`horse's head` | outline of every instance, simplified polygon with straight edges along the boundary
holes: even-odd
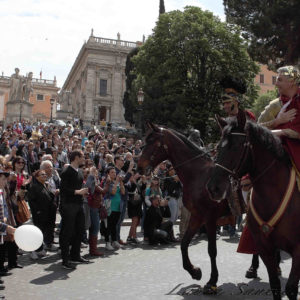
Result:
[[[229,189],[230,177],[237,179],[246,173],[247,164],[245,163],[248,161],[250,144],[248,140],[248,137],[245,131],[246,118],[244,112],[238,114],[237,121],[232,121],[223,128],[222,137],[218,145],[217,154],[215,161],[215,166],[207,186],[211,199],[219,201],[226,197],[226,193]]]
[[[155,125],[149,122],[147,124],[148,128],[149,128],[145,138],[145,144],[143,147],[142,153],[138,161],[138,173],[143,174],[149,175],[150,173],[158,164],[167,159],[167,152],[166,145],[164,142],[164,133],[162,129]]]

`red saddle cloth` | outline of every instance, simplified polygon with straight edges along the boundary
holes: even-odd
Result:
[[[250,254],[255,254],[259,253],[257,251],[256,245],[251,234],[249,229],[247,225],[244,228],[242,233],[240,239],[238,247],[237,252],[241,253]]]

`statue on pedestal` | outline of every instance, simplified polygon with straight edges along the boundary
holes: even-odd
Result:
[[[20,72],[19,68],[15,68],[15,74],[12,75],[10,81],[10,88],[9,101],[16,101],[14,100],[21,101],[22,99],[22,93],[23,81],[23,77],[18,73]]]
[[[31,72],[29,72],[28,77],[27,75],[26,81],[23,85],[23,99],[21,100],[24,100],[28,102],[29,102],[30,95],[33,91],[32,85],[32,81],[33,73]]]

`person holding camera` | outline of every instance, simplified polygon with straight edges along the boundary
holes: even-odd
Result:
[[[142,180],[139,184],[138,180],[142,177],[137,173],[135,169],[133,169],[132,172],[133,173],[129,181],[125,186],[127,190],[128,194],[128,216],[132,221],[127,240],[127,243],[138,244],[137,235],[136,230],[137,232],[137,226],[139,225],[141,217],[142,217],[142,205],[143,201],[142,196],[142,187],[143,183]]]
[[[115,167],[116,175],[119,176],[124,186],[126,185],[132,175],[132,170],[134,166],[134,162],[132,156],[130,159],[128,167],[126,171],[126,174],[123,170],[124,164],[124,160],[123,156],[117,155],[116,154],[114,159],[115,165]],[[128,193],[126,188],[125,186],[125,190],[124,194],[121,194],[120,211],[120,215],[119,219],[117,223],[117,240],[120,245],[125,245],[126,243],[121,239],[120,234],[121,230],[121,226],[125,218],[127,208],[128,200]]]
[[[106,181],[110,182],[109,190],[105,196],[105,204],[107,211],[108,216],[107,219],[107,227],[105,231],[105,235],[106,249],[109,250],[119,249],[121,246],[117,240],[117,225],[120,218],[121,212],[121,198],[125,193],[125,189],[123,181],[121,176],[116,174],[116,171],[114,167],[109,167],[107,170],[107,176]]]
[[[171,212],[171,216],[170,220],[171,220],[174,225],[178,217],[179,205],[179,197],[181,196],[182,192],[182,186],[178,176],[177,176],[175,171],[171,164],[167,165],[167,178],[165,179],[164,186],[164,194],[168,200],[168,204]]]
[[[162,198],[163,195],[160,186],[160,181],[158,176],[156,175],[152,177],[150,184],[150,186],[146,188],[145,197],[145,202],[147,207],[149,208],[151,205],[152,204],[150,198],[153,195],[158,195]]]
[[[173,228],[173,223],[169,220],[163,222],[163,218],[169,218],[171,215],[167,200],[162,199],[160,195],[156,194],[150,196],[151,205],[146,213],[144,224],[144,237],[149,240],[149,245],[155,245],[159,243],[167,243],[171,240]]]

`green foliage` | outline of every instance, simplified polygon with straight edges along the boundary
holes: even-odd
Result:
[[[134,94],[132,97],[132,92],[134,92],[134,90],[132,87],[133,82],[136,78],[136,76],[133,71],[134,71],[134,65],[132,62],[132,57],[136,55],[138,52],[139,48],[134,48],[129,54],[127,57],[125,70],[126,80],[126,90],[124,94],[123,101],[123,105],[125,109],[125,120],[127,120],[130,124],[131,125],[135,123],[134,120],[134,114],[136,110],[136,104],[134,100]]]
[[[300,17],[299,19],[300,4],[300,0],[261,0],[257,1],[253,0],[224,0],[224,4],[227,21],[239,25],[243,31],[243,37],[249,42],[249,52],[253,59],[262,63],[267,64],[274,68],[284,64],[297,64],[300,57],[299,51],[300,45]]]
[[[260,95],[254,102],[251,110],[255,115],[258,118],[261,113],[264,109],[269,103],[270,101],[275,99],[276,97],[277,99],[277,91],[273,90],[275,91],[269,91],[265,94]]]
[[[199,129],[203,138],[207,138],[212,131],[211,121],[215,113],[221,113],[221,98],[222,90],[219,82],[227,75],[232,75],[243,78],[247,81],[249,88],[244,102],[248,107],[256,97],[257,93],[253,85],[253,80],[258,69],[256,65],[248,56],[245,45],[236,27],[222,22],[210,12],[202,10],[198,7],[186,7],[184,11],[173,11],[161,15],[152,34],[141,48],[136,56],[131,57],[135,67],[134,71],[137,76],[132,85],[131,93],[137,106],[136,93],[141,86],[145,94],[143,106],[143,120],[148,119],[159,124],[169,126],[175,129],[184,130],[190,127]]]

